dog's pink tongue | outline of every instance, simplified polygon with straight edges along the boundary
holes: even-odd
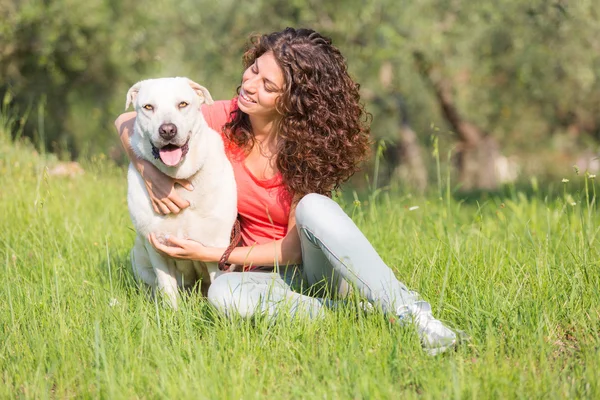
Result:
[[[173,147],[168,149],[164,148],[160,149],[159,152],[160,157],[164,164],[168,166],[176,166],[180,161],[182,157],[182,149],[178,147]]]

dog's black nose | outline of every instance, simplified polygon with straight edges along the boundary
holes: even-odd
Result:
[[[175,124],[171,123],[164,123],[166,124],[162,124],[159,128],[159,135],[166,140],[169,140],[173,138],[177,133],[177,128]]]

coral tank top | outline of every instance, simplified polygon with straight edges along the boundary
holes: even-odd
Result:
[[[268,180],[258,179],[245,165],[245,155],[243,151],[223,135],[223,127],[230,119],[231,111],[237,109],[237,97],[229,101],[217,101],[211,105],[202,105],[202,112],[209,126],[221,134],[225,143],[227,155],[233,167],[237,188],[237,201],[243,246],[251,246],[257,244],[263,244],[275,240],[283,238],[287,232],[292,197],[283,184],[281,173]]]

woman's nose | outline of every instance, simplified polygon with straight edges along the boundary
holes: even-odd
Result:
[[[258,81],[257,76],[251,76],[245,81],[243,86],[245,91],[253,94],[256,90],[257,84]]]

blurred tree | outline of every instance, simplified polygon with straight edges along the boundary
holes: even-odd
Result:
[[[438,134],[441,146],[454,147],[456,153],[466,154],[473,145],[459,127],[467,123],[478,132],[480,146],[491,151],[519,153],[539,150],[541,142],[556,152],[597,143],[600,138],[600,13],[595,0],[568,2],[561,0],[470,2],[463,0],[328,0],[258,0],[251,2],[196,0],[163,0],[150,4],[126,0],[68,0],[36,1],[0,0],[0,92],[12,91],[15,106],[22,110],[33,107],[26,133],[33,137],[43,135],[48,148],[75,156],[119,146],[111,124],[116,114],[122,110],[124,93],[135,81],[153,76],[184,75],[207,85],[216,99],[233,96],[242,74],[241,57],[248,35],[279,30],[287,26],[311,27],[331,37],[349,61],[350,73],[360,82],[367,106],[374,117],[372,127],[376,138],[419,148],[430,144],[429,136]],[[493,177],[467,179],[466,163],[458,163],[463,187],[494,187]],[[494,158],[484,151],[485,157],[474,157],[476,170],[493,170],[479,165]],[[410,118],[413,139],[403,136],[406,118]],[[405,111],[400,110],[395,99],[401,93]]]
[[[144,40],[145,32],[144,28],[133,29],[134,24],[127,25],[131,10],[125,3],[110,1],[95,1],[57,0],[53,1],[4,1],[2,6],[5,17],[0,24],[3,39],[0,42],[0,73],[3,77],[0,92],[10,91],[13,95],[15,106],[21,109],[33,106],[38,112],[39,118],[30,120],[25,132],[52,151],[68,153],[77,157],[87,139],[98,142],[84,132],[67,129],[71,110],[76,109],[83,114],[83,119],[87,122],[101,123],[110,119],[105,108],[113,94],[114,83],[131,75],[151,61],[152,48]],[[135,39],[126,44],[125,38],[131,34]],[[144,18],[135,18],[136,23],[144,22]],[[97,134],[97,128],[90,125],[90,130]],[[121,23],[114,25],[115,20]],[[75,140],[79,137],[86,140]]]
[[[427,132],[429,126],[438,126],[437,118],[442,117],[451,132],[445,139],[454,138],[459,170],[459,183],[464,189],[477,188],[492,189],[498,184],[495,174],[494,161],[503,147],[511,151],[535,151],[540,142],[567,131],[573,136],[579,131],[598,136],[600,114],[596,113],[600,96],[600,52],[589,50],[599,48],[600,24],[598,11],[591,1],[568,3],[561,1],[538,1],[526,3],[517,1],[489,2],[471,2],[456,0],[424,0],[419,2],[405,1],[379,1],[371,14],[373,18],[365,32],[373,32],[366,46],[360,48],[366,62],[362,65],[361,78],[374,89],[379,85],[373,81],[377,68],[387,61],[393,65],[394,73],[391,91],[405,92],[409,110],[420,110],[410,116],[417,132]],[[383,110],[375,110],[374,114],[385,119],[394,118]]]

